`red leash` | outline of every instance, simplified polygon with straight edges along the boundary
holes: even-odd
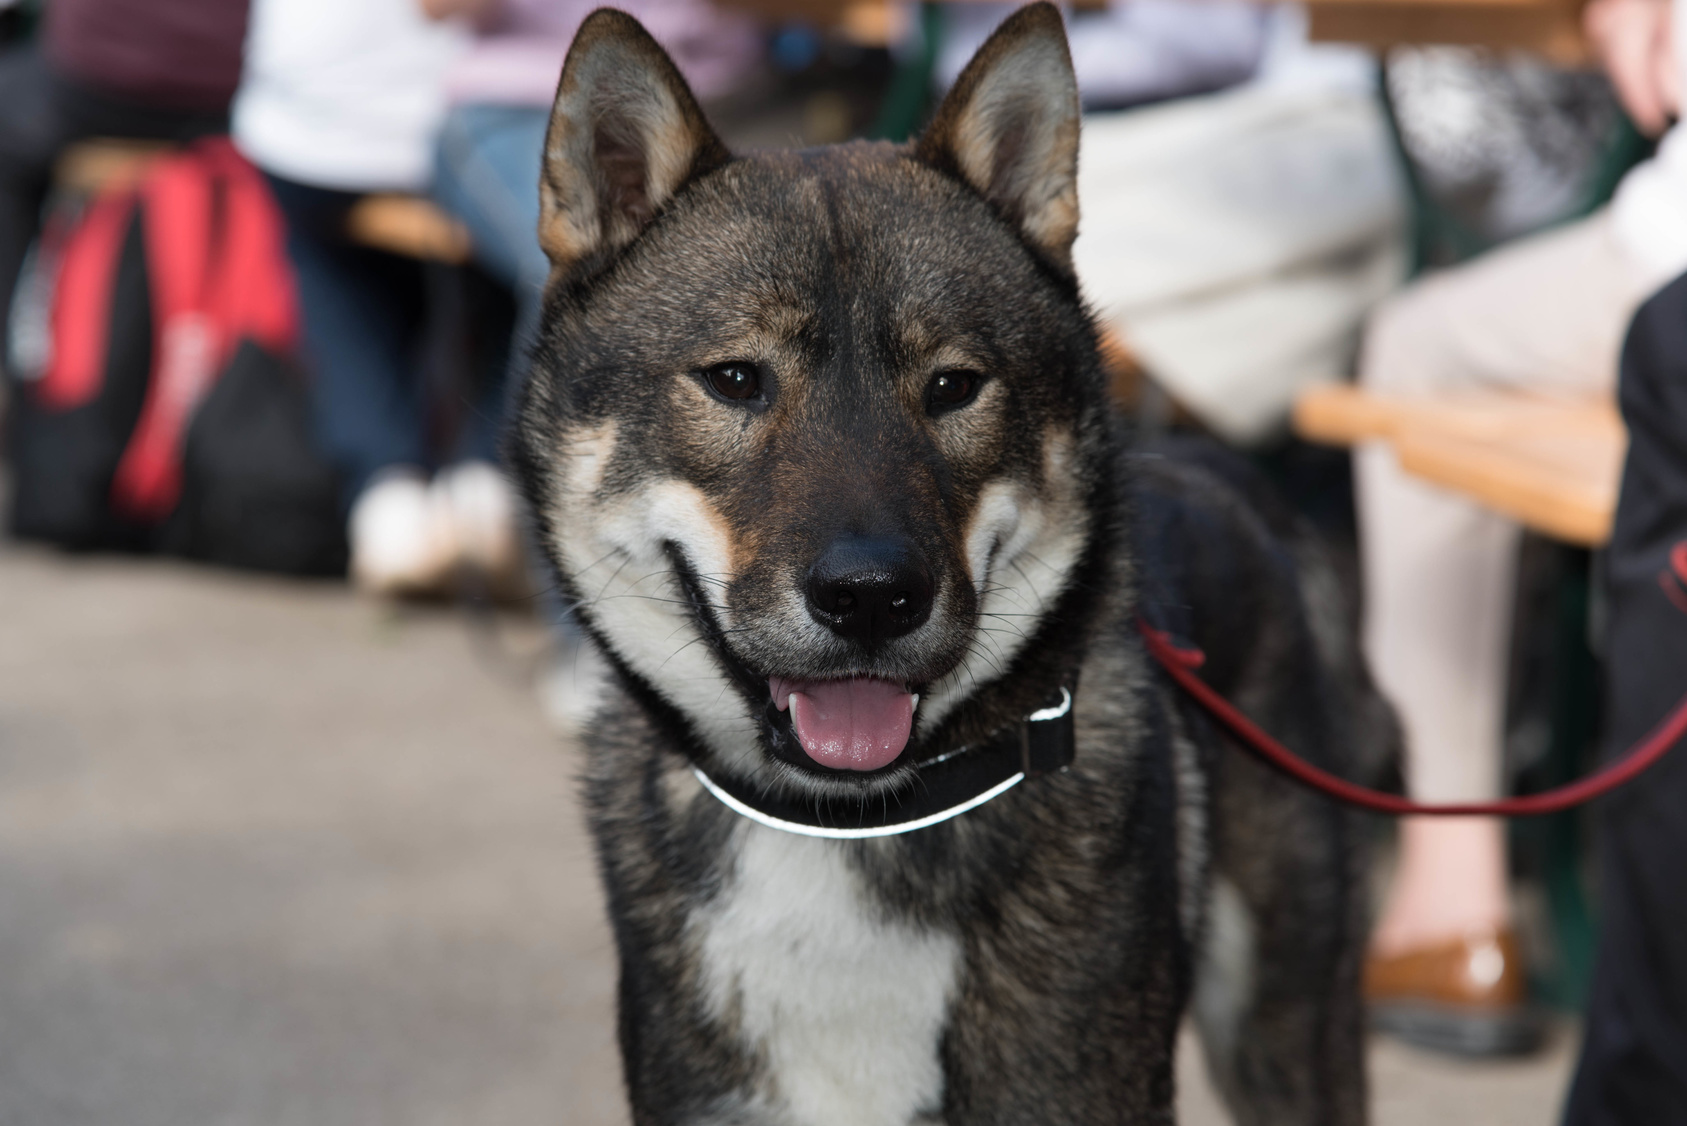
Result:
[[[1157,630],[1140,617],[1137,622],[1150,652],[1175,681],[1260,758],[1304,784],[1336,800],[1376,812],[1399,815],[1478,815],[1521,816],[1553,813],[1577,806],[1623,785],[1659,761],[1687,731],[1687,696],[1683,698],[1655,729],[1613,764],[1577,782],[1537,794],[1487,802],[1422,805],[1410,800],[1350,783],[1301,759],[1258,726],[1200,678],[1194,671],[1206,662],[1202,650],[1179,648],[1165,631]]]

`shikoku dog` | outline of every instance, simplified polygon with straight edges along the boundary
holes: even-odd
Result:
[[[544,153],[540,239],[555,267],[511,449],[552,564],[616,676],[589,732],[588,798],[621,962],[620,1035],[630,1101],[639,1124],[1170,1123],[1176,1029],[1192,1006],[1215,1078],[1243,1123],[1356,1123],[1365,1118],[1359,967],[1364,929],[1362,834],[1352,818],[1240,756],[1145,655],[1138,615],[1206,650],[1206,679],[1313,761],[1356,779],[1373,776],[1392,748],[1392,725],[1361,667],[1335,585],[1307,542],[1220,455],[1131,451],[1109,407],[1095,329],[1073,279],[1079,104],[1059,13],[1046,3],[1021,10],[980,50],[919,140],[733,156],[715,136],[669,58],[631,17],[604,9],[584,22],[564,67]]]

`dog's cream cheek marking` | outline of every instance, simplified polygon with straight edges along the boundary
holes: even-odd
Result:
[[[635,493],[600,497],[596,492],[574,491],[571,479],[569,502],[556,520],[556,550],[573,577],[591,615],[620,657],[693,722],[699,734],[729,762],[756,752],[756,731],[740,700],[716,664],[677,582],[664,543],[676,543],[702,580],[700,586],[722,628],[731,628],[732,620],[719,595],[732,568],[731,546],[724,524],[700,490],[684,482],[669,479]],[[575,467],[589,460],[582,455],[571,468],[583,484],[595,473],[594,484],[601,484],[603,464]]]
[[[963,697],[1002,673],[1035,630],[1037,622],[1063,592],[1083,546],[1086,528],[1069,494],[1069,438],[1051,438],[1046,477],[1052,483],[1041,497],[1020,482],[994,481],[982,491],[965,537],[966,559],[979,600],[981,629],[960,666],[933,686],[929,702],[921,702],[927,725],[939,722]]]
[[[845,843],[797,837],[745,822],[736,829],[736,864],[728,885],[690,923],[700,950],[706,1005],[723,1026],[737,1025],[746,1052],[765,1062],[764,1112],[769,1120],[800,1126],[903,1126],[942,1109],[943,1080],[939,1049],[962,954],[955,935],[880,920],[845,857]]]
[[[563,464],[563,477],[566,493],[572,498],[590,498],[595,496],[601,487],[604,475],[618,439],[618,424],[611,420],[577,434],[568,436],[559,446],[558,455]]]

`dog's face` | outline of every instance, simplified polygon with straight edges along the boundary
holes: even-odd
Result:
[[[967,704],[981,686],[1013,676],[1014,656],[1044,621],[1092,539],[1087,498],[1096,473],[1100,379],[1092,331],[1074,294],[1069,252],[1076,225],[1077,98],[1058,15],[1046,5],[1021,12],[986,46],[915,147],[867,144],[732,159],[713,136],[670,62],[630,17],[601,11],[584,24],[564,70],[547,145],[540,238],[556,265],[534,372],[524,395],[514,448],[553,561],[596,636],[622,665],[682,713],[719,764],[744,776],[819,791],[892,786],[944,724],[965,733]]]

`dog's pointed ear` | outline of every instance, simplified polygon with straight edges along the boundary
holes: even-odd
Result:
[[[708,124],[686,82],[664,50],[633,17],[607,7],[593,12],[581,25],[565,60],[547,131],[540,178],[539,243],[552,262],[554,277],[590,255],[613,252],[630,243],[686,182],[729,161],[730,154]]]
[[[967,65],[915,147],[918,158],[962,179],[976,190],[1035,247],[1066,272],[1072,269],[1071,248],[1078,228],[1077,173],[1080,102],[1061,15],[1051,3],[1034,3],[1018,10],[1003,23]]]

